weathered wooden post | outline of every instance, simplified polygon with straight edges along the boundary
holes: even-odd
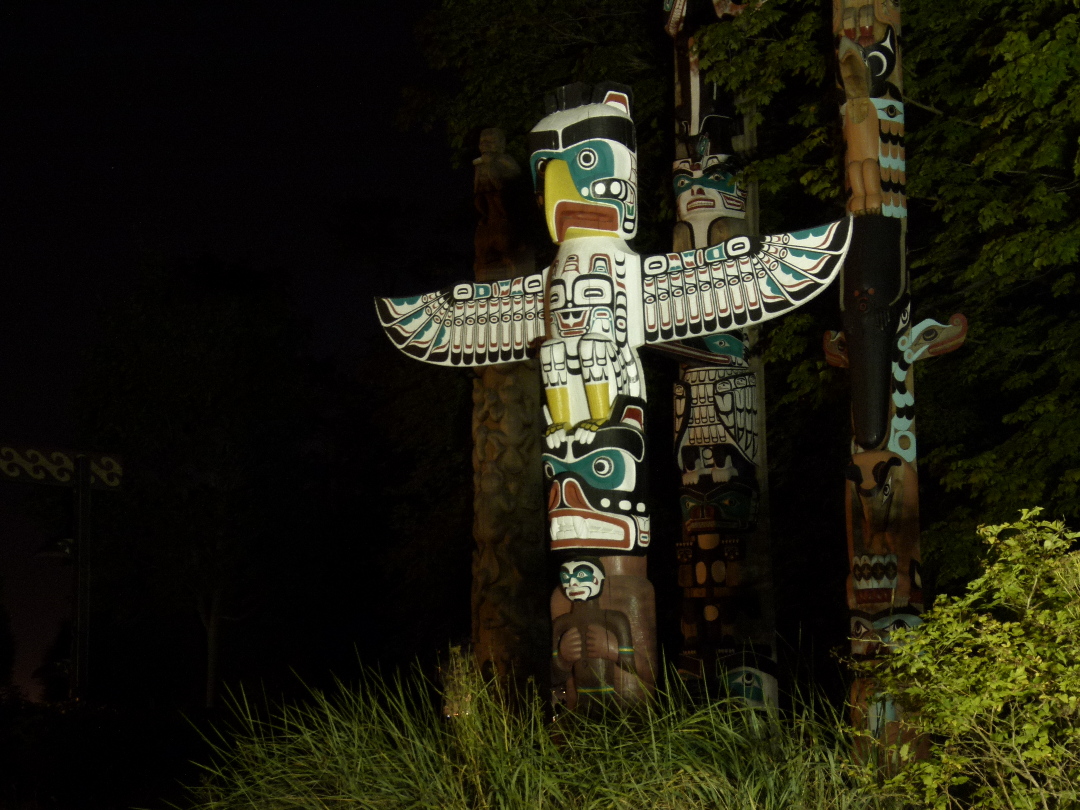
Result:
[[[540,457],[543,420],[538,360],[527,359],[478,367],[473,385],[474,550],[472,572],[472,649],[480,666],[504,678],[513,675],[520,680],[546,663],[547,656],[545,515]],[[519,192],[526,197],[521,169],[505,149],[505,136],[499,129],[484,129],[480,136],[480,157],[474,160],[474,201],[480,217],[475,236],[475,281],[487,283],[533,273],[535,262],[516,200]]]

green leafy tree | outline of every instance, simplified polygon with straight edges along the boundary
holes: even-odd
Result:
[[[903,38],[910,217],[909,252],[917,319],[964,311],[972,325],[964,353],[917,367],[920,440],[927,477],[952,495],[924,500],[924,547],[944,586],[955,587],[973,574],[980,549],[972,540],[978,519],[1002,520],[1026,503],[1041,502],[1055,516],[1080,517],[1080,405],[1080,327],[1075,273],[1080,242],[1080,165],[1077,148],[1080,119],[1080,31],[1076,0],[978,0],[960,5],[911,0],[904,7]],[[816,199],[820,219],[838,202],[842,183],[837,154],[841,144],[831,66],[830,20],[816,1],[780,0],[708,30],[701,39],[702,64],[710,78],[756,107],[764,122],[761,154],[748,171],[759,178],[778,225],[801,224],[807,199]],[[817,347],[822,328],[836,328],[836,314],[812,309],[771,329],[767,356],[784,377],[771,421],[771,437],[781,448],[805,433],[825,405],[833,407],[839,375],[826,368]],[[785,468],[783,451],[773,457]]]
[[[523,166],[527,164],[525,135],[543,115],[543,95],[561,85],[576,82],[618,81],[633,86],[642,194],[642,223],[636,243],[638,249],[666,249],[671,227],[658,225],[673,218],[664,194],[669,182],[670,150],[663,145],[670,127],[666,107],[671,78],[670,41],[663,33],[656,0],[603,0],[587,3],[576,0],[528,0],[512,3],[492,3],[481,0],[443,0],[418,26],[421,47],[435,74],[427,86],[410,88],[399,117],[401,124],[429,128],[445,126],[458,161],[466,164],[476,156],[476,136],[481,127],[499,126],[506,132],[508,149]],[[547,237],[537,235],[543,245]]]
[[[1039,520],[1039,509],[1023,511],[1018,521],[978,529],[988,548],[990,556],[981,575],[971,582],[963,596],[942,599],[925,615],[922,627],[896,632],[890,653],[879,666],[863,665],[906,710],[905,719],[917,733],[931,740],[930,755],[886,782],[886,790],[913,804],[935,808],[1061,808],[1077,806],[1080,801],[1080,641],[1080,551],[1070,551],[1080,539],[1080,533],[1067,531],[1063,523]]]

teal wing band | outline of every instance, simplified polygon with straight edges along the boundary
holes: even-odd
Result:
[[[376,298],[376,307],[380,321],[392,342],[407,355],[428,363],[449,366],[480,366],[526,359],[531,342],[545,334],[544,307],[544,273],[488,283],[462,283],[441,291],[403,298]]]
[[[765,236],[737,236],[713,247],[645,258],[642,265],[642,290],[645,343],[653,344],[721,333],[767,321],[797,308],[824,291],[839,274],[850,243],[853,226],[851,218],[792,233]]]

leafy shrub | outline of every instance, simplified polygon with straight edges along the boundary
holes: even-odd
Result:
[[[924,615],[922,627],[896,632],[890,655],[870,671],[905,710],[914,731],[931,739],[931,755],[888,780],[885,791],[909,802],[934,808],[1049,809],[1080,806],[1080,551],[1070,551],[1080,533],[1067,531],[1062,523],[1038,520],[1039,509],[1024,511],[1016,523],[982,527],[979,531],[990,549],[987,564],[962,597],[944,598]]]

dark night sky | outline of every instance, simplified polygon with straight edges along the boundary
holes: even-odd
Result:
[[[283,267],[296,274],[299,305],[310,318],[319,352],[339,359],[354,357],[379,336],[370,300],[376,291],[399,293],[409,284],[363,255],[363,214],[391,201],[410,216],[394,236],[406,235],[408,250],[440,249],[468,260],[468,219],[444,211],[469,205],[471,171],[450,171],[450,156],[438,133],[425,137],[397,131],[392,123],[403,83],[421,80],[423,69],[409,31],[427,3],[271,2],[256,3],[6,4],[0,14],[5,146],[0,159],[0,265],[3,269],[4,318],[0,320],[0,442],[64,447],[73,441],[72,393],[80,375],[80,353],[93,338],[95,318],[124,291],[125,278],[147,257],[208,256],[257,268]],[[51,631],[66,608],[65,577],[29,552],[42,541],[10,507],[17,496],[0,491],[0,575],[21,647],[18,679],[24,683]],[[438,195],[454,201],[448,206],[431,203]],[[424,238],[407,238],[414,226]]]

